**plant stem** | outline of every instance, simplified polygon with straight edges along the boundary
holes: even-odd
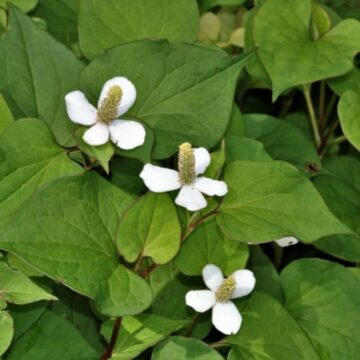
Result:
[[[328,143],[329,145],[333,145],[341,143],[347,140],[348,139],[344,136],[346,135],[341,135],[337,137],[332,140],[331,139]]]
[[[121,317],[117,318],[116,317],[114,324],[110,341],[107,348],[104,353],[100,359],[101,360],[105,360],[110,359],[111,356],[116,343],[117,338],[120,330],[121,322]]]
[[[185,336],[187,337],[191,337],[194,329],[197,323],[199,317],[199,313],[197,313],[195,312],[193,317],[192,318],[191,322],[186,332]]]
[[[310,85],[306,86],[303,86],[304,91],[304,95],[309,115],[310,121],[312,127],[315,143],[317,148],[320,146],[321,142],[321,138],[319,132],[318,124],[315,113],[313,105],[311,98]]]
[[[320,84],[320,88],[319,107],[319,128],[321,131],[324,127],[325,123],[324,113],[325,115],[325,103],[326,87],[326,83],[323,79]]]
[[[224,338],[220,340],[209,344],[209,347],[214,348],[223,347],[221,346],[226,346],[226,344],[224,344],[226,339],[227,338]]]
[[[281,268],[283,253],[283,248],[278,245],[277,243],[273,242],[274,256],[274,262],[275,268],[279,271]]]

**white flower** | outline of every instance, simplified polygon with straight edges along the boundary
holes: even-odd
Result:
[[[253,274],[250,270],[240,270],[236,271],[225,280],[220,269],[216,265],[209,264],[204,267],[202,273],[204,282],[210,290],[203,290],[189,291],[186,295],[186,304],[198,312],[204,312],[212,308],[212,322],[216,329],[227,335],[235,334],[239,331],[242,322],[242,318],[237,308],[230,299],[240,298],[249,294],[255,288],[255,278]]]
[[[145,164],[140,176],[143,180],[146,186],[153,192],[160,193],[174,190],[181,189],[175,200],[176,204],[184,207],[190,211],[196,211],[207,207],[207,202],[202,194],[213,196],[224,196],[228,190],[226,183],[223,181],[214,180],[206,177],[196,177],[200,174],[204,173],[210,162],[211,158],[209,152],[203,147],[193,149],[189,143],[185,143],[179,146],[178,171],[171,169],[164,168],[150,164]]]
[[[292,245],[294,245],[298,243],[298,239],[295,238],[295,237],[287,236],[289,237],[285,237],[275,240],[274,241],[281,247],[286,247]]]
[[[98,110],[90,103],[81,91],[75,91],[68,93],[65,97],[66,107],[69,118],[75,123],[87,126],[92,126],[83,134],[83,140],[90,145],[95,146],[104,144],[110,139],[120,148],[126,150],[132,149],[143,144],[145,139],[145,129],[139,122],[118,118],[127,112],[134,103],[136,98],[136,90],[133,84],[125,77],[114,77],[106,82],[103,87],[98,102]]]

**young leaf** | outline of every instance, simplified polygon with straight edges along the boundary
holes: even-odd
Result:
[[[26,304],[37,301],[42,300],[56,300],[57,298],[46,291],[37,285],[33,282],[27,277],[19,271],[11,269],[4,261],[0,261],[0,298],[3,297],[7,302],[17,304]]]
[[[341,22],[319,39],[315,39],[311,37],[309,26],[312,15],[312,0],[267,0],[256,14],[254,26],[254,38],[257,45],[260,58],[271,78],[273,87],[273,99],[277,98],[282,92],[292,86],[306,84],[320,80],[346,74],[353,66],[353,58],[360,50],[360,22],[351,18]]]
[[[88,59],[92,59],[101,54],[105,50],[119,44],[131,42],[146,38],[166,38],[172,41],[183,41],[192,42],[196,40],[198,32],[198,8],[195,0],[155,0],[151,1],[145,0],[107,0],[106,6],[102,0],[87,0],[80,2],[79,28],[80,46],[83,52]]]
[[[69,49],[56,41],[48,34],[42,30],[29,18],[15,7],[11,5],[8,30],[0,39],[0,90],[16,118],[25,117],[37,117],[49,125],[57,140],[61,144],[71,143],[72,133],[74,125],[68,118],[66,114],[64,97],[66,93],[77,88],[79,75],[83,65]]]
[[[313,242],[323,236],[339,233],[349,234],[353,233],[329,211],[321,197],[310,181],[298,172],[294,167],[280,161],[264,162],[236,161],[229,165],[225,172],[225,180],[229,188],[229,192],[225,197],[220,209],[220,213],[217,217],[217,222],[225,235],[238,241],[255,243],[266,242],[286,236],[294,236],[305,242]]]
[[[120,331],[113,351],[111,359],[118,360],[129,360],[133,359],[146,349],[153,346],[174,332],[180,330],[184,325],[188,324],[189,320],[175,320],[152,314],[143,314],[135,317],[131,316],[125,317],[122,319]],[[106,323],[105,322],[103,330],[106,334],[108,339],[110,339],[113,321],[110,321]]]
[[[128,262],[133,262],[139,257],[151,257],[156,264],[163,264],[171,260],[179,250],[180,244],[181,229],[174,203],[167,194],[156,194],[149,192],[138,200],[125,214],[120,223],[117,239],[117,244],[119,251]]]
[[[137,91],[137,98],[135,103],[128,114],[145,122],[154,130],[156,140],[153,152],[153,157],[159,159],[168,157],[176,152],[179,144],[185,142],[189,142],[196,146],[202,146],[210,148],[219,142],[227,127],[233,104],[233,93],[238,75],[248,57],[229,56],[219,51],[201,46],[189,44],[171,44],[164,40],[152,41],[144,40],[115,47],[96,59],[82,72],[81,83],[84,90],[89,94],[91,99],[95,102],[105,81],[119,74],[128,78],[135,84]]]
[[[0,158],[4,160],[0,164],[0,186],[2,190],[0,194],[0,225],[4,224],[11,218],[18,208],[40,188],[57,178],[74,174],[80,174],[84,170],[79,166],[70,160],[64,150],[56,144],[50,131],[46,125],[37,119],[24,119],[15,122],[7,128],[0,138]]]

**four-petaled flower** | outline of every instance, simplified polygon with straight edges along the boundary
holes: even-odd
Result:
[[[238,332],[241,326],[242,318],[235,304],[230,300],[248,295],[255,288],[255,278],[253,274],[250,270],[237,270],[225,280],[220,269],[216,265],[208,264],[203,269],[202,273],[204,282],[210,290],[197,290],[189,291],[186,295],[186,304],[198,312],[204,312],[212,308],[212,322],[216,329],[227,335],[234,334]]]
[[[105,83],[100,94],[97,109],[89,102],[84,94],[80,91],[75,91],[68,93],[65,97],[66,107],[69,118],[75,123],[87,126],[92,126],[83,134],[83,140],[90,145],[95,146],[105,144],[109,139],[120,148],[126,150],[130,150],[143,144],[145,139],[145,129],[141,124],[135,121],[120,119],[119,117],[126,113],[134,103],[136,98],[136,90],[134,85],[125,77],[114,77]]]
[[[166,192],[174,190],[181,189],[175,200],[176,204],[184,207],[190,211],[196,211],[207,207],[207,202],[202,193],[211,196],[224,196],[228,190],[226,183],[223,181],[214,180],[206,177],[197,177],[198,175],[203,174],[210,163],[211,158],[209,152],[203,147],[193,149],[189,143],[185,143],[179,146],[178,171],[171,169],[164,168],[150,164],[145,164],[140,176],[143,180],[145,184],[152,192],[159,193]]]

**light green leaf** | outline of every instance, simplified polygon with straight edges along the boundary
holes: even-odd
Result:
[[[262,143],[267,151],[273,159],[286,161],[296,166],[304,172],[306,165],[313,164],[320,168],[321,166],[320,159],[313,143],[308,139],[304,133],[291,123],[267,115],[257,114],[248,114],[243,116],[246,126],[246,136],[254,139]]]
[[[0,330],[1,328],[0,337],[0,355],[1,355],[7,350],[11,343],[14,333],[14,327],[13,320],[9,313],[6,311],[0,311]]]
[[[173,202],[167,194],[156,194],[149,192],[138,200],[125,214],[120,223],[117,240],[117,244],[119,251],[128,262],[133,262],[139,257],[151,257],[156,264],[163,264],[171,260],[179,250],[180,244],[181,229],[175,206]]]
[[[267,0],[258,11],[255,18],[254,38],[258,48],[258,53],[261,60],[271,78],[273,87],[273,99],[277,98],[283,91],[293,86],[305,84],[345,74],[353,68],[353,58],[360,50],[360,22],[351,18],[341,22],[319,39],[315,39],[311,37],[309,26],[312,15],[312,0],[306,0]]]
[[[56,300],[57,298],[40,287],[33,282],[20,271],[11,269],[4,261],[0,261],[0,298],[3,297],[7,302],[17,304],[26,304],[34,302],[41,300]]]
[[[57,140],[61,144],[71,143],[72,133],[75,125],[69,119],[66,114],[64,97],[66,93],[77,88],[79,75],[83,65],[69,49],[56,41],[48,34],[42,30],[17,8],[11,6],[10,10],[9,25],[7,32],[0,39],[0,90],[16,118],[25,117],[37,117],[49,125]]]
[[[91,162],[98,161],[107,174],[109,174],[109,163],[111,159],[114,154],[114,146],[110,141],[105,144],[98,146],[92,146],[88,144],[82,139],[83,135],[87,128],[82,127],[77,130],[75,134],[77,139],[77,144],[81,151],[88,155]]]
[[[40,360],[59,359],[68,360],[73,359],[98,360],[101,354],[90,346],[82,337],[76,328],[60,316],[55,314],[51,311],[45,311],[42,315],[24,335],[13,344],[6,358],[8,360]]]
[[[82,176],[66,177],[55,181],[37,193],[18,210],[14,218],[0,233],[0,247],[9,251],[22,258],[43,273],[80,293],[96,300],[98,306],[103,313],[113,316],[131,315],[142,311],[150,305],[151,295],[149,287],[145,281],[119,264],[115,243],[115,238],[119,220],[132,201],[132,197],[93,172]]]
[[[360,94],[350,90],[342,94],[338,106],[338,112],[342,129],[346,137],[353,146],[360,152]]]
[[[37,119],[23,119],[16,122],[7,128],[0,138],[0,184],[2,190],[0,194],[0,226],[9,221],[20,205],[28,199],[40,188],[59,177],[75,174],[80,174],[83,170],[82,168],[70,160],[64,150],[56,144],[51,133],[46,125]]]
[[[260,293],[254,292],[246,302],[241,302],[240,307],[240,312],[243,318],[241,330],[235,335],[229,336],[224,343],[235,346],[229,355],[228,360],[263,360],[267,359],[288,360],[290,355],[291,360],[320,360],[313,348],[311,343],[294,320],[280,303],[270,296]]]
[[[256,281],[255,290],[270,295],[276,299],[280,302],[284,301],[280,282],[280,276],[276,269],[274,265],[266,255],[265,255],[260,246],[251,246],[250,249],[251,253],[250,262],[250,267],[254,274]]]
[[[170,360],[168,359],[177,360],[223,360],[223,357],[216,351],[211,348],[206,344],[202,341],[191,338],[186,338],[178,336],[173,336],[164,341],[155,347],[151,360]],[[176,357],[173,355],[176,354]]]
[[[343,235],[332,236],[324,238],[314,243],[314,245],[323,251],[346,260],[360,262],[360,162],[357,158],[348,156],[342,156],[327,160],[324,164],[325,172],[314,178],[314,183],[327,205],[336,216],[345,224],[354,231],[354,235],[347,236]]]
[[[28,12],[35,8],[38,2],[38,0],[0,0],[0,8],[4,8],[7,9],[7,3],[11,3],[15,5],[20,9],[25,12]]]
[[[14,120],[11,112],[7,104],[6,104],[5,100],[1,94],[0,95],[0,135],[3,133],[6,128],[7,127],[12,124]]]
[[[351,234],[352,232],[329,211],[323,200],[310,181],[293,167],[286,163],[277,161],[264,162],[236,161],[229,165],[225,172],[225,180],[229,188],[229,192],[224,198],[217,221],[225,235],[238,241],[255,243],[266,242],[286,236],[293,236],[305,242],[313,242],[326,235],[341,233]]]
[[[45,20],[47,25],[47,31],[59,40],[68,45],[74,44],[78,40],[77,29],[77,23],[79,0],[39,0],[39,3],[32,14]]]
[[[341,265],[327,261],[315,259],[303,259],[292,263],[285,268],[281,274],[281,279],[285,297],[285,306],[301,327],[311,341],[320,359],[349,360],[357,360],[360,349],[360,284],[357,278]]]
[[[166,158],[175,153],[179,144],[183,142],[190,142],[195,146],[202,146],[210,148],[219,142],[226,129],[232,108],[235,85],[237,77],[247,58],[227,55],[219,51],[202,46],[186,44],[171,44],[163,40],[156,41],[141,41],[118,46],[110,50],[104,55],[97,58],[82,72],[81,83],[83,88],[93,102],[97,101],[101,89],[105,81],[119,74],[128,78],[134,83],[137,89],[137,98],[134,105],[127,114],[143,121],[155,131],[156,142],[153,152],[153,158]]]
[[[179,254],[176,259],[176,263],[182,273],[189,275],[201,275],[205,265],[210,264],[214,264],[220,267],[225,275],[229,275],[235,271],[245,267],[248,257],[248,248],[247,244],[237,242],[225,237],[221,232],[216,223],[212,218],[211,220],[204,222],[194,230],[186,240],[182,246]]]
[[[126,43],[146,38],[166,38],[172,41],[183,41],[192,42],[196,40],[198,32],[198,10],[196,0],[154,0],[150,1],[146,0],[107,0],[105,7],[102,0],[80,0],[79,28],[80,46],[83,52],[88,59],[92,59],[99,55],[105,50],[119,44]]]
[[[174,332],[180,330],[184,325],[188,324],[189,320],[175,320],[152,314],[143,314],[135,317],[131,316],[125,317],[122,319],[120,331],[113,351],[111,359],[118,360],[129,360],[133,359],[146,349],[153,346]],[[109,340],[111,336],[112,326],[113,322],[111,321],[105,323],[103,331]]]
[[[221,22],[218,16],[215,14],[211,12],[205,12],[200,18],[199,41],[206,43],[215,43],[219,39],[221,27]]]
[[[349,90],[356,91],[359,95],[360,93],[360,69],[354,67],[351,71],[344,75],[334,79],[331,79],[328,83],[330,87],[336,94],[340,96],[345,92]]]

